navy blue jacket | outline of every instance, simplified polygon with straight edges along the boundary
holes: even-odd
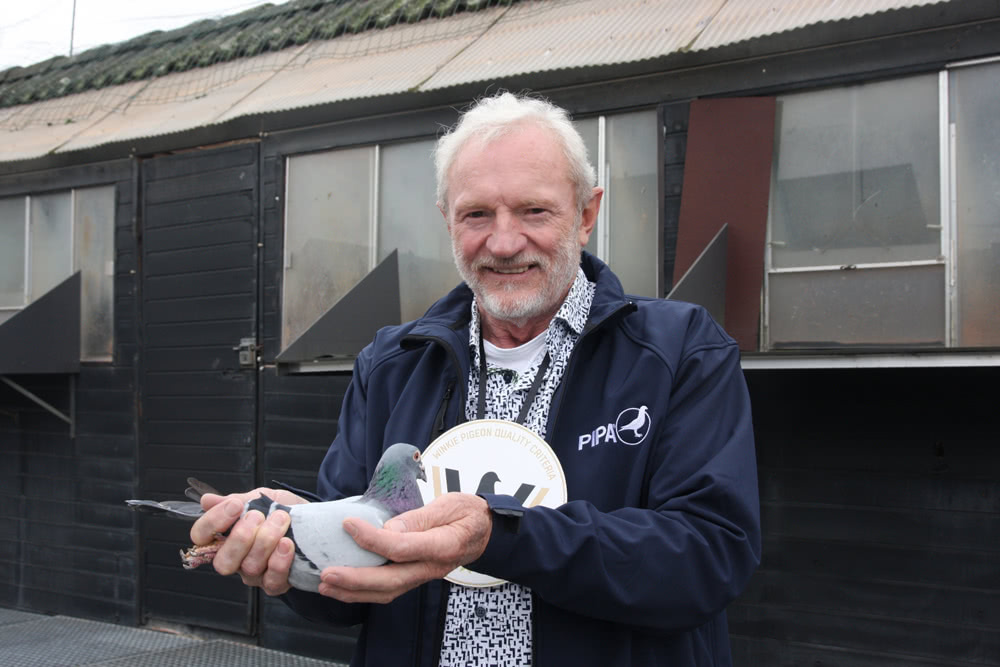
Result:
[[[570,501],[559,508],[523,508],[510,496],[483,495],[494,509],[513,510],[520,518],[497,514],[488,547],[470,569],[528,586],[533,591],[533,649],[535,666],[563,665],[731,665],[725,606],[742,591],[760,558],[759,506],[750,404],[735,342],[699,307],[679,302],[625,296],[620,283],[607,266],[585,252],[582,264],[589,279],[598,283],[589,319],[554,397],[548,420],[548,441],[559,458],[567,480]],[[420,320],[381,330],[357,360],[353,379],[344,399],[338,433],[319,471],[318,492],[324,500],[362,493],[384,448],[398,441],[410,442],[423,449],[442,432],[463,421],[470,361],[468,341],[471,293],[463,284],[438,302]],[[449,583],[437,579],[386,604],[347,604],[295,590],[284,596],[289,605],[308,618],[339,624],[364,624],[352,665],[437,665]],[[652,422],[644,442],[633,447],[607,438],[607,429],[625,409],[646,405]]]

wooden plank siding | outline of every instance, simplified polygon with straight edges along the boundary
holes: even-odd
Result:
[[[127,624],[138,623],[136,596],[136,519],[121,502],[135,493],[135,375],[136,333],[135,322],[136,250],[133,226],[135,204],[131,161],[36,173],[3,180],[1,191],[12,195],[96,185],[115,185],[115,229],[113,361],[104,363],[84,362],[74,380],[75,438],[70,435],[70,426],[4,385],[0,385],[0,522],[0,606],[35,612],[54,613]],[[20,375],[12,379],[65,413],[70,413],[70,375]]]
[[[662,270],[662,296],[668,294],[673,286],[674,267],[680,219],[681,199],[684,177],[684,168],[686,159],[687,133],[690,110],[690,102],[682,102],[658,106],[658,119],[663,132],[664,139],[661,145],[661,161],[662,177],[659,181],[661,190],[662,250],[663,259]]]
[[[261,353],[264,365],[260,378],[262,385],[258,450],[257,483],[268,487],[276,480],[311,492],[315,491],[319,466],[337,431],[337,424],[344,393],[351,378],[347,375],[279,375],[273,360],[281,351],[281,283],[283,266],[284,206],[284,160],[281,154],[264,152],[261,172],[261,207],[262,241],[260,317],[262,322]],[[328,659],[348,661],[353,653],[356,631],[350,628],[337,628],[308,621],[300,617],[279,600],[260,594],[258,623],[259,641],[262,646]]]
[[[256,461],[257,369],[240,367],[235,347],[243,337],[257,337],[257,273],[258,143],[254,142],[148,159],[142,162],[142,298],[141,411],[138,447],[140,497],[177,499],[184,490],[187,476],[196,476],[224,492],[248,490],[254,486]],[[222,578],[208,567],[187,573],[180,568],[178,549],[189,542],[189,524],[172,518],[143,516],[140,526],[141,544],[140,592],[144,619],[154,618],[247,634],[254,634],[254,594],[236,577]]]
[[[985,368],[822,371],[755,371],[748,373],[756,427],[764,543],[763,561],[746,592],[728,611],[737,665],[833,665],[855,667],[898,665],[1000,665],[1000,451],[995,399],[1000,370]]]

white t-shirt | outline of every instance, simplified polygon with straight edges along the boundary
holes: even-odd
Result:
[[[546,349],[547,329],[531,340],[519,346],[511,348],[499,348],[487,340],[483,341],[486,358],[488,365],[516,371],[520,375],[529,370],[541,359]]]

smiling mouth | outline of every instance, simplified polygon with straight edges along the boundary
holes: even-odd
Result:
[[[517,275],[525,273],[536,266],[534,265],[527,265],[529,266],[513,267],[486,267],[492,272],[504,275]]]

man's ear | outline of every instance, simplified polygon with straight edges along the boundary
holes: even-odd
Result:
[[[596,223],[600,206],[604,191],[599,187],[594,187],[592,197],[584,207],[581,213],[581,222],[579,230],[579,240],[581,247],[585,247],[594,228]]]
[[[449,217],[446,210],[441,202],[436,202],[436,206],[442,215],[446,223],[446,226],[449,232],[451,232],[451,225]]]

